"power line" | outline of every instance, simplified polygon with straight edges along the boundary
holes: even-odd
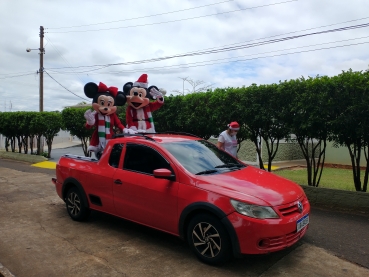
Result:
[[[81,97],[68,89],[56,80],[44,69],[44,72],[53,80],[66,90],[76,96],[84,100],[89,101],[89,100],[82,97]]]
[[[20,77],[24,76],[38,74],[34,72],[31,73],[23,74],[14,75],[3,77],[0,78],[1,79],[7,79],[11,78]]]
[[[358,21],[366,19],[368,19],[369,17],[363,17],[365,18],[361,18],[342,22],[327,25],[323,25],[318,27],[310,28],[297,31],[290,32],[272,36],[265,37],[257,39],[236,43],[225,45],[222,47],[227,46],[236,45],[238,44],[255,41],[270,38],[296,33],[311,30],[327,27],[338,25],[346,23]],[[34,73],[31,73],[22,75],[18,75],[18,74],[22,74],[27,72],[20,72],[18,73],[14,73],[0,74],[0,76],[6,76],[11,75],[9,78],[17,77],[26,75],[30,75]],[[95,71],[111,66],[109,65],[103,65],[96,69],[83,71],[78,73],[83,73]],[[200,50],[203,50],[216,49],[216,47],[211,47],[213,48],[206,48]],[[49,37],[46,38],[50,41],[51,44],[51,41]],[[56,69],[64,69],[62,68],[53,68]],[[4,78],[0,78],[1,79],[7,79],[6,77]],[[193,52],[186,52],[189,53],[195,53]],[[50,67],[49,70],[51,69]]]
[[[228,2],[232,2],[235,0],[226,0],[228,1],[224,1],[210,4],[194,7],[185,9],[177,10],[169,12],[161,13],[150,15],[137,17],[133,18],[129,18],[125,19],[112,21],[106,22],[95,23],[89,24],[72,26],[66,27],[48,28],[49,29],[60,29],[75,28],[91,26],[96,25],[108,24],[113,23],[125,21],[140,19],[149,17],[153,17],[163,15],[181,12],[191,10],[197,9],[210,6],[221,4]]]
[[[48,32],[51,33],[68,33],[85,32],[102,31],[120,29],[132,28],[148,26],[155,25],[164,24],[183,21],[196,19],[201,18],[208,17],[216,15],[220,15],[232,13],[242,11],[253,9],[270,6],[284,4],[291,2],[295,2],[299,0],[290,0],[288,1],[280,2],[252,7],[240,9],[224,12],[207,15],[193,17],[181,19],[152,23],[143,24],[137,25],[126,26],[118,27],[114,27],[101,29],[87,30],[66,31],[56,32]]]
[[[284,49],[276,50],[265,52],[257,53],[249,55],[244,55],[231,58],[226,58],[209,60],[190,63],[175,65],[146,68],[141,68],[138,70],[144,71],[148,71],[158,69],[164,69],[176,67],[180,66],[184,66],[200,64],[215,61],[225,60],[228,62],[233,62],[232,59],[246,57],[254,56],[257,55],[273,53],[278,52],[291,50],[304,48],[316,46],[321,45],[325,45],[334,43],[351,41],[361,39],[368,38],[369,36],[364,36],[364,37],[335,41],[316,44],[307,45],[303,46]],[[101,72],[97,74],[114,74],[123,73],[138,72],[135,70],[119,70],[121,71],[117,71]],[[66,74],[77,73],[75,72],[63,72],[53,71],[54,73],[59,74]],[[81,72],[77,72],[80,73],[84,73],[87,71],[83,71]]]
[[[304,34],[293,36],[274,39],[253,43],[239,45],[227,47],[218,48],[213,50],[207,50],[195,52],[180,54],[158,58],[148,59],[129,62],[100,65],[79,66],[73,67],[68,67],[48,68],[51,69],[76,68],[86,68],[106,66],[107,67],[121,65],[130,65],[148,63],[161,61],[170,59],[195,56],[212,54],[238,50],[264,45],[271,44],[279,42],[291,40],[303,37],[329,33],[338,32],[356,29],[368,27],[369,23],[365,23],[363,24],[355,25],[339,28],[322,31]]]
[[[326,25],[322,25],[322,26],[305,29],[302,30],[289,32],[277,35],[270,36],[256,39],[246,41],[242,42],[234,43],[226,45],[223,46],[230,46],[244,43],[249,42],[261,40],[269,38],[278,37],[278,36],[287,35],[291,34],[296,33],[318,29],[343,24],[352,22],[359,21],[366,19],[368,19],[369,17],[363,17],[365,18],[361,18],[353,20],[345,21],[343,22]],[[207,50],[214,49],[217,47],[212,47],[210,48],[205,48],[200,50]],[[189,52],[187,53],[191,53],[193,52]]]
[[[15,75],[26,74],[30,72],[28,71],[22,71],[24,72],[20,72],[8,73],[0,73],[0,77],[2,74],[2,76]]]
[[[165,69],[171,70],[174,69],[191,68],[196,67],[213,65],[218,64],[231,63],[248,61],[253,60],[266,58],[270,58],[288,55],[295,54],[305,53],[309,52],[313,52],[322,50],[326,50],[336,48],[366,44],[368,45],[369,41],[365,42],[352,44],[349,44],[336,46],[321,48],[308,50],[295,52],[285,53],[274,55],[258,57],[246,59],[242,59],[229,61],[221,62],[208,63],[199,65],[190,66],[186,65],[182,66],[178,66],[174,68],[176,66],[168,66],[167,68],[163,68],[155,70],[148,69],[145,71],[149,72],[153,72]],[[142,69],[138,69],[136,70],[126,71],[122,71],[122,73],[127,73],[142,72]]]
[[[229,61],[221,62],[208,63],[202,62],[204,64],[189,66],[188,64],[186,65],[179,65],[163,67],[158,68],[144,69],[149,72],[154,72],[165,69],[171,70],[175,69],[190,68],[194,67],[207,66],[217,64],[231,63],[248,61],[253,60],[259,59],[276,57],[294,54],[312,52],[331,49],[334,48],[340,48],[350,46],[360,45],[367,44],[369,43],[369,41],[365,42],[359,43],[335,46],[315,49],[308,50],[295,52],[286,53],[282,53],[277,55],[264,56],[246,59],[233,60]],[[88,101],[88,100],[77,95],[62,85],[52,77],[50,75],[46,70],[43,71],[52,79],[65,89],[76,96],[84,100]],[[127,73],[142,72],[143,69],[136,69],[138,70],[123,71],[121,72]],[[110,73],[106,73],[108,74],[112,74],[111,71]]]
[[[278,52],[297,49],[310,47],[314,46],[330,44],[339,42],[350,41],[359,39],[368,38],[369,36],[364,36],[366,37],[363,37],[352,39],[343,40],[331,42],[316,44],[297,47],[285,49],[271,51],[240,56],[234,57],[231,59],[227,58],[210,60],[184,64],[168,66],[149,68],[139,69],[142,71],[149,71],[151,70],[172,68],[180,66],[196,65],[203,66],[209,65],[203,63],[208,63],[213,61],[217,61],[226,60],[225,62],[219,62],[222,63],[230,63],[235,62],[234,58],[237,58],[248,57],[257,55],[273,53]],[[108,74],[125,73],[129,73],[133,71],[131,70],[127,70],[129,71],[121,70],[123,71],[112,72],[100,73],[103,74]],[[337,46],[333,46],[330,48],[334,48]],[[265,58],[263,57],[256,57],[259,58]],[[211,65],[215,64],[217,63],[213,63]],[[189,66],[192,67],[196,67],[194,66]],[[270,56],[266,56],[264,57],[268,57]],[[237,60],[235,61],[239,61],[241,60]],[[352,44],[355,45],[357,44]]]

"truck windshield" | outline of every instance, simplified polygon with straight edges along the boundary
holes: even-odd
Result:
[[[213,144],[207,141],[203,140],[190,140],[192,141],[187,141],[164,143],[161,145],[167,150],[182,164],[185,169],[194,174],[202,175],[203,174],[214,174],[223,172],[231,170],[236,170],[245,166],[242,164],[235,158],[227,153],[220,150]]]

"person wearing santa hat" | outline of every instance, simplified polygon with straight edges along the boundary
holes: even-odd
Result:
[[[218,140],[217,146],[218,148],[227,152],[237,158],[237,148],[238,146],[237,139],[236,135],[240,128],[239,124],[235,121],[234,121],[227,125],[228,128],[219,135]]]

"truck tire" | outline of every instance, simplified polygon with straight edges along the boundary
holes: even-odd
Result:
[[[86,206],[86,203],[84,203],[82,196],[78,188],[74,187],[73,187],[68,190],[66,197],[66,207],[69,215],[73,220],[78,221],[85,221],[88,217],[90,213],[90,209]]]
[[[232,248],[228,233],[217,217],[207,214],[198,214],[192,218],[187,227],[187,241],[190,247],[200,261],[208,264],[215,265],[224,263],[229,260],[232,255]]]

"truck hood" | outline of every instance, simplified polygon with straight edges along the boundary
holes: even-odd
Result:
[[[304,193],[302,188],[298,184],[269,172],[248,165],[247,167],[242,169],[219,174],[205,175],[198,176],[196,185],[200,188],[228,196],[235,199],[249,203],[260,205],[276,206],[293,202],[300,198]]]

